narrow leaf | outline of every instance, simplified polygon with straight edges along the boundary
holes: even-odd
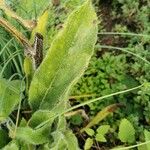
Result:
[[[99,112],[97,114],[89,123],[86,127],[81,130],[82,133],[86,128],[89,128],[97,124],[105,118],[110,114],[116,110],[118,108],[124,105],[120,104],[113,104],[111,105],[110,105],[105,108]]]
[[[35,34],[36,33],[40,33],[44,38],[45,40],[46,33],[46,29],[48,21],[49,14],[49,10],[48,9],[42,14],[43,15],[39,17],[37,22],[37,26],[33,29],[31,37],[31,41],[33,42]]]
[[[31,45],[27,38],[20,32],[12,25],[5,19],[4,18],[0,18],[0,25],[3,27],[15,37],[25,48],[29,48],[32,49]]]
[[[34,21],[25,20],[18,15],[12,10],[10,9],[12,8],[8,8],[10,7],[6,5],[4,0],[1,0],[0,5],[0,9],[1,9],[9,16],[15,19],[21,23],[23,23],[21,24],[30,29],[32,29],[35,25]]]

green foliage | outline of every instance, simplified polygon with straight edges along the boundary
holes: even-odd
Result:
[[[98,124],[98,123],[104,119],[110,114],[114,112],[119,106],[119,104],[114,104],[110,105],[106,107],[96,114],[96,116],[85,126],[87,127],[85,127],[80,131],[83,131],[87,128],[89,128],[93,126]]]
[[[69,8],[67,9],[72,9],[76,7],[76,6],[80,6],[85,0],[62,0],[64,3],[65,7]]]
[[[139,59],[128,54],[121,53],[115,50],[100,49],[99,44],[101,40],[101,35],[99,37],[95,53],[88,68],[84,75],[76,85],[71,94],[76,96],[88,95],[92,95],[92,98],[97,97],[136,86],[141,83],[150,81],[150,66],[139,60]],[[101,134],[96,130],[86,128],[86,132],[90,137],[86,140],[85,149],[90,149],[94,145],[95,140],[99,143],[108,141],[107,145],[118,143],[116,141],[118,126],[121,118],[127,117],[130,124],[126,122],[131,129],[132,123],[136,131],[135,136],[135,140],[142,141],[149,141],[149,131],[145,130],[143,135],[144,128],[149,129],[150,121],[150,105],[149,98],[150,96],[149,85],[142,87],[140,91],[134,91],[129,94],[125,94],[120,96],[115,96],[105,100],[106,101],[93,103],[89,105],[90,109],[89,115],[92,118],[101,110],[107,106],[116,103],[122,103],[126,105],[126,108],[117,109],[112,115],[112,113],[103,120],[102,124],[107,124],[111,124],[111,133],[109,133],[112,138],[107,140],[108,125],[103,129],[103,125],[99,127]],[[69,131],[68,136],[65,135],[66,127],[65,117],[61,117],[56,119],[57,113],[62,112],[62,108],[66,109],[66,105],[62,102],[52,111],[39,110],[34,113],[29,114],[29,121],[20,121],[16,131],[13,123],[12,133],[12,137],[15,133],[17,139],[22,139],[22,141],[18,140],[17,141],[13,140],[3,149],[27,149],[35,149],[35,146],[31,145],[29,146],[23,142],[35,144],[49,140],[46,144],[39,145],[39,149],[49,150],[50,149],[65,149],[66,146],[68,149],[75,148],[77,144],[73,139],[76,137]],[[28,31],[21,25],[9,17],[4,12],[0,11],[0,16],[8,19],[17,29],[23,33],[33,42],[35,32],[40,32],[44,37],[44,56],[49,48],[55,36],[59,30],[64,30],[63,23],[67,16],[75,9],[82,4],[84,0],[61,0],[60,5],[52,7],[51,1],[38,1],[32,0],[29,2],[25,0],[18,1],[14,0],[7,0],[7,4],[21,16],[25,19],[37,19],[37,27],[32,32]],[[113,0],[109,3],[102,1],[94,0],[97,10],[98,15],[103,17],[102,23],[104,31],[127,32],[131,32],[149,34],[150,30],[149,13],[149,0]],[[0,28],[0,33],[4,36],[0,36],[0,65],[1,77],[9,79],[15,72],[14,79],[22,79],[24,75],[23,66],[23,49],[11,35],[2,28]],[[150,59],[149,44],[149,38],[135,36],[127,37],[124,35],[116,35],[114,36],[102,35],[102,44],[111,44],[120,47],[120,46],[131,48],[132,52],[139,55],[148,60]],[[6,112],[2,120],[5,118],[7,123],[12,111],[18,109],[17,107],[18,101],[22,99],[23,110],[26,106],[28,97],[27,93],[24,97],[18,95],[23,91],[18,91],[21,88],[17,88],[17,99],[13,100],[8,105],[11,110]],[[58,74],[55,81],[55,87],[61,89],[60,84],[62,81],[65,85],[66,80],[61,80]],[[70,121],[71,123],[81,125],[81,118],[75,116]],[[137,148],[141,150],[146,150],[149,144],[144,145]],[[38,134],[43,133],[47,135],[40,141],[40,137]],[[81,98],[78,102],[89,100],[89,98]],[[126,134],[126,140],[125,144],[132,144],[131,139],[128,142]],[[64,57],[63,66],[67,64],[66,57]],[[56,92],[52,90],[50,97],[54,93],[57,98],[57,91]],[[43,13],[49,3],[49,9]],[[67,100],[68,96],[62,97],[58,96],[59,97]],[[48,126],[43,125],[48,119]],[[7,90],[13,92],[10,87],[8,86]],[[14,80],[13,80],[8,82],[9,86]],[[7,131],[4,137],[8,137]],[[99,30],[101,33],[101,23]],[[74,60],[70,56],[71,61]],[[1,93],[4,92],[0,88]],[[51,131],[54,131],[52,136]],[[9,102],[7,100],[2,102]],[[3,108],[7,107],[5,104]],[[67,138],[62,139],[63,136]],[[46,82],[45,78],[42,79]],[[119,148],[125,147],[124,145]],[[80,40],[80,34],[78,34]],[[32,135],[35,138],[31,138]],[[73,145],[70,147],[67,145]],[[37,105],[41,102],[41,98],[40,101]],[[51,60],[55,58],[54,56]],[[75,67],[70,67],[71,69]],[[4,145],[8,143],[3,143]]]
[[[110,130],[110,126],[108,125],[103,125],[101,126],[96,130],[97,132],[95,139],[100,142],[107,142],[106,138],[104,137],[106,133],[108,133],[109,128]]]
[[[66,130],[63,134],[62,132],[58,130],[59,131],[57,131],[53,133],[52,132],[53,139],[54,137],[54,142],[51,144],[49,144],[49,149],[56,150],[60,150],[64,149],[71,150],[79,150],[78,146],[77,141],[72,132],[68,130]]]
[[[93,136],[95,133],[93,129],[87,128],[86,127],[85,131],[89,136]]]
[[[14,31],[9,29],[13,26],[6,21],[6,25],[1,24],[17,38],[24,47],[26,55],[32,59],[25,58],[24,69],[26,80],[26,86],[22,80],[12,80],[10,79],[16,76],[13,75],[9,80],[3,79],[0,80],[0,89],[2,97],[0,100],[1,116],[1,121],[6,121],[1,124],[7,129],[6,136],[2,132],[1,136],[7,137],[9,133],[10,143],[6,146],[7,142],[1,144],[1,147],[5,146],[4,149],[35,149],[37,144],[42,149],[63,150],[61,149],[75,150],[79,149],[77,140],[74,134],[67,128],[65,116],[58,116],[58,113],[61,113],[68,108],[67,100],[70,89],[77,81],[81,76],[87,67],[94,50],[94,46],[97,39],[97,19],[96,14],[90,1],[88,0],[84,4],[70,14],[63,28],[54,39],[42,63],[38,69],[33,72],[31,67],[30,67],[33,62],[28,62],[34,59],[32,46],[26,37],[21,34],[18,30],[13,27]],[[20,15],[25,17],[26,13],[31,13],[26,18],[38,17],[38,23],[32,32],[31,42],[35,33],[38,32],[42,34],[46,39],[45,35],[47,31],[47,26],[49,14],[47,9],[44,13],[45,6],[49,9],[47,0],[47,5],[43,5],[46,1],[38,2],[31,1],[27,3],[23,1],[16,6],[28,8],[24,14],[20,9]],[[10,9],[7,6],[4,11],[8,16],[21,21],[23,25],[24,20]],[[1,75],[2,77],[6,65],[1,69]],[[34,4],[36,13],[31,12]],[[40,17],[38,16],[43,10],[44,14]],[[26,109],[30,113],[26,115]],[[19,13],[18,7],[15,12]],[[32,80],[30,85],[29,77]],[[9,19],[7,20],[11,22],[13,20]],[[23,43],[25,39],[27,42]],[[29,52],[26,54],[27,49]],[[29,87],[29,93],[27,92]],[[24,97],[22,96],[24,91]],[[28,98],[30,106],[28,104]]]
[[[21,0],[20,2],[19,0],[16,6],[17,12],[19,15],[20,13],[22,17],[26,17],[26,19],[35,19],[42,14],[42,13],[47,6],[50,5],[50,1],[46,0],[41,0],[43,1],[39,0],[36,0],[36,3],[35,0],[31,0],[27,2],[26,0]]]
[[[46,109],[50,110],[60,102],[60,100],[63,101],[66,99],[66,95],[71,87],[78,79],[83,73],[88,64],[88,62],[93,52],[92,51],[94,45],[96,41],[97,26],[93,23],[96,19],[96,16],[92,7],[87,1],[85,4],[73,13],[70,16],[62,31],[60,32],[51,45],[51,47],[41,65],[35,73],[29,91],[29,101],[33,109],[35,110],[39,108],[42,109]],[[78,61],[75,60],[78,58]]]
[[[150,141],[150,132],[146,130],[144,130],[145,140],[146,142]],[[150,150],[150,143],[147,143],[146,146],[147,150]]]
[[[25,127],[19,127],[17,128],[17,132],[15,133],[10,131],[10,133],[9,133],[12,138],[14,137],[12,136],[16,136],[16,139],[21,140],[25,143],[30,144],[37,145],[42,144],[48,142],[49,142],[50,138],[49,140],[49,126],[45,126],[39,129],[35,130],[31,129],[33,128]],[[15,134],[17,135],[14,135]]]
[[[14,139],[14,141],[10,142],[8,145],[3,148],[3,150],[19,150],[19,148],[17,143]]]
[[[81,125],[83,122],[83,117],[82,119],[81,115],[76,115],[72,116],[70,120],[68,121],[74,125]]]
[[[89,138],[85,141],[84,150],[90,150],[93,144],[93,139]]]
[[[124,47],[131,48],[130,50],[135,54],[137,54],[150,61],[150,54],[149,50],[150,46],[149,41],[149,37],[131,36],[122,35],[120,32],[134,33],[138,33],[145,34],[149,35],[150,28],[149,15],[149,1],[147,0],[142,1],[138,0],[113,0],[108,3],[101,1],[93,0],[96,4],[98,14],[102,16],[103,31],[114,32],[119,32],[121,35],[107,35],[103,34],[99,36],[99,40],[103,40],[102,42],[98,42],[95,52],[95,56],[92,58],[89,66],[83,77],[80,80],[75,86],[72,92],[72,95],[82,96],[77,102],[81,102],[91,99],[89,98],[85,98],[84,95],[90,95],[94,98],[125,89],[136,86],[141,83],[150,81],[150,65],[143,62],[130,54],[117,51],[117,49],[100,49],[99,46],[100,44],[107,45],[111,45],[119,47]],[[119,124],[119,119],[127,117],[128,120],[133,124],[136,131],[135,136],[136,140],[144,141],[143,132],[144,128],[149,128],[150,122],[150,115],[149,88],[143,87],[138,92],[134,91],[129,94],[126,94],[119,96],[112,97],[102,102],[96,102],[89,105],[90,109],[89,113],[91,117],[95,116],[99,110],[113,103],[119,102],[125,104],[126,108],[122,108],[117,110],[113,115],[107,117],[103,122],[105,124],[111,124],[113,129],[113,136],[111,140],[112,144],[116,140],[117,136],[117,128]],[[103,8],[102,15],[101,12],[101,8]]]
[[[6,131],[0,128],[0,140],[1,138],[0,143],[0,149],[4,147],[9,141],[10,140]]]
[[[119,129],[118,137],[122,142],[129,143],[134,143],[135,141],[135,130],[132,124],[126,119],[122,119],[120,124]]]
[[[16,78],[20,78],[22,76],[23,72],[22,59],[22,55],[21,48],[15,40],[5,31],[1,28],[0,27],[0,31],[3,35],[3,37],[0,37],[0,49],[1,47],[0,60],[1,66],[3,69],[2,68],[0,76],[9,79],[15,72],[18,73],[18,77]]]
[[[25,88],[24,86],[25,86],[23,81],[15,80],[9,81],[5,79],[0,79],[0,96],[1,94],[0,103],[0,121],[1,121],[5,120],[14,109],[17,104],[18,104],[22,97],[21,94],[21,92],[23,92]]]
[[[123,90],[128,87],[129,89],[130,87],[126,84],[128,83],[122,83],[126,78],[126,82],[128,80],[127,77],[128,77],[126,74],[127,67],[126,60],[124,55],[114,56],[111,55],[111,53],[107,53],[107,52],[101,57],[103,58],[96,58],[96,56],[93,57],[87,70],[84,75],[80,80],[75,86],[73,90],[72,95],[82,95],[89,94],[94,95],[95,93],[96,97],[97,97],[101,96],[121,90]],[[117,101],[116,99],[112,98],[110,98],[109,101],[101,102],[97,102],[89,105],[90,107],[90,113],[94,115],[101,109],[102,109],[106,106]],[[88,100],[88,98],[83,98],[80,100]],[[133,87],[134,85],[138,85],[136,84],[135,84],[131,86]],[[132,81],[132,76],[131,79]]]
[[[37,111],[33,114],[28,123],[29,123],[29,126],[33,127],[31,128],[36,128],[38,125],[47,120],[50,118],[51,118],[51,121],[49,121],[49,126],[54,120],[54,116],[57,114],[52,112],[39,110],[40,111]]]
[[[94,143],[94,141],[101,142],[107,142],[106,138],[105,137],[105,136],[108,132],[110,128],[110,126],[108,125],[101,125],[103,126],[99,126],[96,131],[96,133],[93,129],[89,128],[85,128],[85,131],[89,137],[87,138],[85,142],[84,149],[91,149],[91,148]]]
[[[109,125],[104,125],[100,126],[97,130],[97,132],[103,135],[105,135],[108,131],[110,127]]]

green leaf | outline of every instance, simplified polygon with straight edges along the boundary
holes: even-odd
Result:
[[[131,150],[129,147],[129,149],[126,147],[122,145],[118,146],[115,147],[111,149],[113,150],[123,150],[123,149],[127,150]]]
[[[71,124],[80,126],[83,122],[83,119],[81,115],[77,114],[77,115],[72,116],[70,120],[69,120]]]
[[[41,15],[44,9],[46,9],[46,8],[50,2],[49,0],[31,0],[29,1],[25,0],[21,0],[18,2],[20,3],[16,5],[17,9],[17,12],[20,16],[25,17],[28,19],[35,19],[40,15]]]
[[[59,116],[58,119],[57,126],[57,130],[64,131],[65,131],[67,126],[66,119],[64,116]]]
[[[64,134],[60,131],[58,130],[52,133],[52,134],[54,141],[54,142],[49,144],[49,149],[54,150],[58,150],[65,149],[66,148],[66,144],[64,138]]]
[[[148,149],[147,148],[147,143],[146,145],[142,145],[137,147],[138,150],[150,150]],[[139,144],[140,144],[140,143],[139,142]]]
[[[46,29],[48,22],[49,13],[49,9],[47,10],[38,18],[37,25],[33,30],[31,36],[31,41],[34,42],[34,38],[36,33],[40,33],[44,38],[44,41],[46,39],[46,35],[47,35]]]
[[[78,143],[76,138],[74,134],[69,130],[67,130],[64,132],[57,130],[56,131],[52,133],[52,137],[53,135],[54,142],[49,144],[49,146],[50,144],[49,149],[54,150],[61,150],[65,149],[70,150],[79,150]]]
[[[66,0],[68,1],[64,0],[64,4],[66,8],[67,7],[69,9],[74,9],[76,7],[81,5],[85,0]]]
[[[110,126],[108,125],[104,125],[100,126],[96,131],[98,132],[98,134],[104,135],[103,136],[107,133],[110,128]]]
[[[96,22],[97,18],[94,10],[92,6],[90,1],[87,1],[80,7],[71,14],[66,23],[61,31],[56,37],[52,43],[50,48],[45,58],[40,66],[36,71],[30,86],[29,93],[29,102],[31,106],[34,110],[41,109],[45,109],[50,110],[54,108],[60,101],[66,100],[66,96],[71,88],[83,74],[88,65],[90,59],[93,53],[94,46],[96,42],[97,36],[97,24]]]
[[[51,125],[55,118],[53,116],[56,114],[51,111],[52,112],[48,111],[45,111],[39,110],[34,113],[29,121],[28,125],[33,128],[35,128],[42,123],[48,120],[49,120],[49,125]]]
[[[132,87],[138,86],[138,84],[137,80],[136,80],[132,77],[133,76],[128,75],[124,76],[124,77],[121,82],[123,84],[124,84],[129,88],[134,88]]]
[[[85,131],[89,136],[93,136],[95,133],[93,129],[87,128],[86,127]]]
[[[126,119],[122,119],[119,127],[119,131],[118,135],[119,139],[123,142],[132,143],[135,141],[135,130],[132,124]]]
[[[77,138],[75,136],[70,130],[66,130],[65,133],[64,133],[67,146],[65,146],[69,149],[67,150],[79,150]]]
[[[19,148],[16,141],[12,141],[7,145],[1,150],[19,150]]]
[[[145,140],[146,142],[149,141],[150,141],[150,132],[146,130],[144,130]],[[146,144],[147,150],[150,150],[150,143],[149,143],[147,144]]]
[[[0,99],[0,121],[2,121],[8,117],[9,115],[13,110],[18,103],[21,98],[21,93],[25,88],[24,82],[23,82],[19,80],[7,81],[9,80],[4,79],[0,79],[0,96],[1,94]]]
[[[27,121],[23,118],[22,118],[19,125],[21,127],[26,127],[27,123]]]
[[[42,127],[36,130],[31,129],[33,128],[27,127],[18,127],[17,130],[15,138],[16,136],[16,139],[21,140],[28,144],[38,145],[41,144],[48,142],[50,140],[49,138],[49,134],[50,128],[49,126],[46,126]],[[10,131],[10,138],[11,136],[12,138],[14,133]]]
[[[90,150],[93,144],[93,139],[89,138],[85,141],[84,150]]]
[[[97,132],[95,139],[100,142],[107,142],[106,138],[103,136],[106,134],[110,128],[110,126],[108,125],[103,125],[101,126],[96,130]]]
[[[96,135],[95,139],[100,142],[107,142],[107,141],[103,135],[99,133],[97,134]]]
[[[0,128],[0,149],[4,147],[9,141],[10,140],[7,132],[4,130]]]

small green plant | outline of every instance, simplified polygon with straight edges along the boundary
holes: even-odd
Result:
[[[85,150],[87,150],[91,149],[92,145],[93,147],[94,141],[101,142],[107,142],[106,137],[105,139],[105,134],[107,134],[110,128],[110,126],[108,125],[102,125],[98,127],[96,131],[94,131],[94,130],[90,128],[86,128],[85,131],[86,132],[89,137],[90,135],[90,137],[86,139],[84,147]]]

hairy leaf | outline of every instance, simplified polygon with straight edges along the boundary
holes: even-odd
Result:
[[[54,142],[50,144],[49,145],[49,149],[54,150],[61,150],[65,149],[70,150],[79,150],[79,149],[76,137],[75,136],[71,131],[67,130],[63,132],[62,132],[58,130],[54,132],[53,131],[52,135],[54,139]]]
[[[24,84],[25,83],[19,80],[7,81],[9,80],[4,79],[0,79],[0,96],[1,94],[0,99],[0,121],[2,121],[6,118],[8,117],[8,116],[13,110],[18,103],[20,99],[21,95],[21,93],[24,89],[25,88]]]
[[[79,150],[79,149],[76,137],[75,136],[70,130],[67,130],[63,132],[59,130],[56,131],[52,133],[53,139],[52,141],[49,141],[49,143],[47,143],[41,146],[40,148],[43,150]]]
[[[49,131],[50,127],[48,126],[44,126],[42,127],[37,130],[33,130],[32,128],[28,127],[21,127],[17,128],[16,137],[16,139],[21,140],[28,144],[38,145],[41,144],[45,143],[49,141],[49,133],[50,135]],[[10,131],[10,135],[11,137],[13,136],[13,132]]]
[[[53,109],[60,101],[64,101],[70,89],[77,81],[81,76],[87,67],[90,59],[92,55],[97,36],[97,24],[96,22],[97,18],[94,10],[92,6],[90,1],[87,1],[80,7],[71,14],[63,28],[61,32],[57,35],[52,44],[45,58],[40,66],[36,71],[30,86],[29,93],[29,100],[31,107],[35,110],[39,108],[49,110]]]
[[[39,111],[37,111],[34,113],[29,121],[29,123],[28,123],[30,127],[35,128],[39,125],[45,121],[49,120],[49,125],[51,125],[55,118],[52,116],[56,115],[52,112],[48,111],[37,110]]]
[[[66,142],[66,146],[67,145],[66,147],[69,149],[67,150],[79,150],[78,144],[77,140],[75,136],[70,130],[66,130],[64,134]]]
[[[66,148],[66,144],[64,138],[64,134],[61,132],[57,130],[58,131],[56,131],[53,133],[52,134],[54,141],[55,142],[51,143],[49,149],[53,150],[57,150],[64,149]]]

